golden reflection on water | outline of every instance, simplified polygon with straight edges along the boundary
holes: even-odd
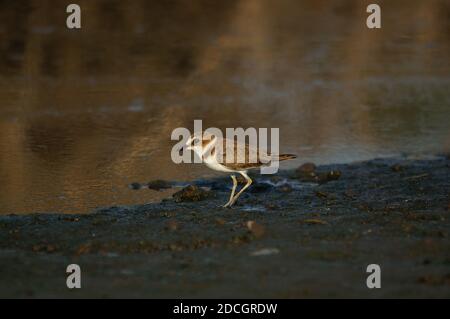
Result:
[[[82,30],[65,29],[65,1],[0,1],[0,182],[0,213],[63,212],[87,212],[99,206],[135,204],[156,200],[169,193],[129,190],[126,184],[156,179],[187,180],[216,174],[198,165],[174,165],[170,158],[170,132],[178,126],[192,128],[194,119],[203,119],[205,127],[280,127],[282,151],[300,154],[300,160],[290,165],[306,161],[321,163],[345,162],[402,153],[433,153],[449,151],[450,93],[449,61],[450,27],[450,5],[448,1],[378,1],[382,8],[382,30],[370,30],[365,27],[367,1],[236,0],[232,1],[79,1],[82,11]]]

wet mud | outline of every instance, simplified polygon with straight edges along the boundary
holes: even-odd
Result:
[[[349,164],[320,166],[310,164],[269,177],[254,175],[255,183],[231,209],[220,208],[228,199],[232,183],[229,177],[193,181],[162,202],[132,206],[101,208],[89,214],[41,214],[0,216],[0,297],[146,297],[153,298],[178,297],[233,298],[248,297],[261,298],[366,297],[371,298],[450,297],[450,159],[444,155],[426,159],[402,158],[374,160]],[[66,286],[66,266],[73,263],[80,265],[82,274],[82,288],[70,290]],[[381,289],[368,289],[366,284],[368,264],[380,264],[382,274]],[[173,182],[157,181],[146,187],[135,185],[136,192],[147,192],[174,186]]]

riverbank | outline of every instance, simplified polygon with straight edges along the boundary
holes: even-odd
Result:
[[[284,171],[272,178],[256,177],[256,182],[231,210],[219,208],[228,198],[231,181],[228,177],[212,180],[196,181],[194,187],[160,203],[104,208],[90,214],[41,214],[0,216],[0,297],[193,297],[237,298],[242,297],[306,298],[316,297],[450,297],[450,161],[448,157],[437,157],[429,159],[380,159],[350,164],[319,166],[307,165],[296,171]],[[82,289],[69,290],[66,286],[66,266],[73,263],[80,265],[82,274]],[[382,274],[382,289],[368,289],[366,285],[367,264],[380,264]]]

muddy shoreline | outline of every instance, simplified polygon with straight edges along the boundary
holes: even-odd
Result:
[[[0,216],[0,297],[139,297],[160,298],[197,297],[212,298],[268,297],[281,298],[342,297],[450,297],[450,159],[444,155],[427,159],[398,158],[394,159],[377,159],[359,163],[303,168],[299,171],[283,171],[275,177],[267,178],[257,177],[254,187],[231,209],[217,208],[227,200],[231,180],[227,177],[211,180],[202,180],[192,183],[207,192],[194,201],[184,198],[167,199],[160,203],[121,207],[102,208],[90,214],[41,214]],[[82,272],[82,289],[69,290],[66,286],[66,266],[72,263],[80,264]],[[366,288],[367,264],[380,264],[382,272],[382,289]],[[339,176],[329,176],[330,172],[339,172]]]

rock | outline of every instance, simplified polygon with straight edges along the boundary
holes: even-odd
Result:
[[[166,224],[165,228],[166,230],[175,231],[179,229],[179,223],[177,221],[173,220],[169,220]]]
[[[267,203],[265,206],[266,209],[271,210],[275,210],[279,209],[279,206],[278,206],[273,203]]]
[[[354,190],[348,189],[344,192],[344,196],[350,199],[356,199],[356,194],[352,191]]]
[[[34,245],[32,248],[33,252],[46,252],[51,253],[56,251],[56,247],[54,245],[48,244],[42,244],[38,245]]]
[[[266,248],[262,249],[255,251],[251,253],[251,256],[264,256],[277,254],[279,253],[279,249],[275,248]]]
[[[321,191],[315,191],[315,195],[320,198],[327,198],[329,195],[329,193]]]
[[[419,283],[429,285],[450,285],[450,273],[443,275],[427,275],[419,277],[417,281]]]
[[[301,222],[302,224],[317,225],[325,225],[329,224],[325,221],[318,219],[305,219],[307,220],[302,220]]]
[[[141,184],[139,183],[132,183],[128,185],[129,188],[134,190],[138,190],[141,189]]]
[[[284,184],[283,184],[277,187],[277,190],[281,192],[288,193],[292,192],[293,190],[292,186],[290,184],[286,183]]]
[[[172,187],[171,183],[168,182],[163,180],[155,180],[147,183],[147,186],[149,189],[161,191],[159,190],[163,189],[167,189]]]
[[[391,170],[395,172],[399,172],[403,170],[405,168],[399,164],[396,164],[391,166]]]
[[[425,258],[422,263],[424,265],[430,265],[432,263],[430,259],[426,258]]]
[[[310,182],[316,182],[316,180],[317,176],[315,172],[316,168],[316,165],[312,163],[305,163],[296,169],[295,174],[296,177],[303,181]]]
[[[52,252],[56,251],[56,247],[53,245],[50,244],[46,246],[46,251],[48,252]]]
[[[339,179],[341,175],[341,172],[337,170],[333,170],[326,172],[317,172],[317,168],[315,164],[311,163],[305,163],[296,169],[294,176],[303,182],[313,182],[321,184],[325,183],[330,181]]]
[[[341,177],[341,172],[338,170],[333,170],[326,173],[319,174],[317,180],[319,184],[323,184],[326,183],[330,181],[337,180]]]
[[[216,218],[215,221],[216,224],[220,226],[221,226],[225,225],[226,221],[222,218]]]
[[[187,186],[181,190],[173,194],[173,198],[175,199],[175,202],[189,202],[200,201],[208,198],[212,196],[213,193],[210,191],[208,191],[193,185],[188,185],[190,186]]]
[[[301,174],[309,173],[314,172],[315,172],[316,168],[316,165],[312,163],[308,162],[309,163],[305,163],[298,167],[296,171]]]
[[[254,221],[247,221],[246,226],[249,231],[257,238],[258,238],[262,237],[265,233],[265,228],[263,225],[259,224]]]

